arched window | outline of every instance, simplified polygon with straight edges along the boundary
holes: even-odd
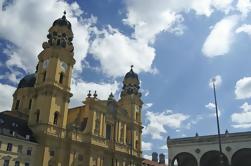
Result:
[[[62,71],[60,74],[59,83],[62,84],[64,79],[64,73]]]
[[[57,125],[58,121],[59,114],[60,113],[56,112],[54,114],[54,119],[53,124],[56,125]]]
[[[37,110],[36,115],[36,122],[38,123],[39,122],[40,110]]]
[[[46,70],[43,74],[43,83],[46,79]]]

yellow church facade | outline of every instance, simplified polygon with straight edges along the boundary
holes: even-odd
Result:
[[[19,83],[17,88],[13,96],[13,103],[11,111],[0,112],[0,165],[9,166],[17,166],[21,165],[28,166],[121,166],[140,166],[142,159],[141,143],[142,139],[142,130],[141,109],[143,104],[139,90],[140,84],[138,76],[132,69],[125,75],[119,101],[115,100],[112,92],[107,98],[107,100],[99,100],[97,92],[90,92],[84,97],[83,105],[78,107],[69,109],[69,104],[71,96],[70,88],[73,68],[75,63],[74,56],[73,35],[70,22],[64,17],[55,20],[47,35],[48,41],[42,44],[43,50],[38,56],[38,64],[36,69],[36,73],[25,76]]]

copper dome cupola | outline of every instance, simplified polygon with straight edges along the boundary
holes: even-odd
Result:
[[[123,86],[122,90],[123,89],[121,93],[121,97],[127,95],[136,94],[134,95],[139,95],[140,98],[141,94],[139,91],[140,85],[139,87],[140,83],[137,73],[136,74],[133,70],[133,66],[132,64],[130,71],[126,73],[126,74],[123,81]]]
[[[66,12],[64,10],[64,15],[62,16],[63,17],[56,20],[53,22],[53,26],[59,25],[57,26],[66,26],[70,31],[71,29],[71,23],[67,20],[65,14],[66,16]]]
[[[32,74],[30,74],[23,77],[20,81],[18,85],[17,89],[23,88],[27,88],[34,87],[36,80],[36,74],[34,73]]]
[[[43,47],[44,49],[52,47],[63,48],[67,49],[68,51],[73,52],[74,48],[72,42],[73,38],[73,34],[71,26],[71,24],[66,18],[66,12],[64,12],[64,15],[60,18],[54,21],[52,26],[49,30],[49,34],[47,35],[48,41],[43,43]]]

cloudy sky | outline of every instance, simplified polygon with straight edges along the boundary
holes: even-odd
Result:
[[[47,40],[46,36],[49,28],[54,20],[62,16],[63,11],[67,10],[67,17],[72,24],[74,35],[75,57],[77,62],[74,69],[72,84],[72,91],[74,95],[71,100],[71,107],[78,106],[85,97],[88,90],[97,90],[99,99],[106,99],[112,90],[118,97],[122,86],[121,82],[126,72],[130,70],[130,65],[135,65],[134,70],[139,74],[143,96],[144,106],[142,112],[144,129],[142,143],[145,157],[149,156],[154,151],[166,153],[166,138],[194,136],[197,131],[200,135],[213,134],[217,132],[216,128],[212,87],[210,80],[214,77],[216,78],[218,101],[220,112],[220,120],[222,133],[227,129],[231,132],[247,131],[251,129],[251,23],[251,0],[245,0],[115,0],[91,0],[67,1],[45,0],[41,1],[29,0],[0,0],[0,110],[2,111],[10,109],[13,93],[19,81],[24,75],[34,72],[38,54],[42,49],[42,43]]]

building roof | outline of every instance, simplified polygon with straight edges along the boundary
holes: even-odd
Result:
[[[18,114],[22,114],[22,113],[15,111],[5,111],[0,113],[0,135],[3,135],[13,137],[19,139],[30,141],[32,142],[36,142],[36,141],[31,130],[28,126],[27,122],[28,121],[23,118],[19,118],[20,115]]]
[[[184,144],[190,143],[209,142],[217,142],[218,140],[218,135],[207,135],[205,136],[195,136],[193,137],[177,138],[172,139],[168,138],[167,141],[167,145],[169,146],[179,144],[179,145]],[[242,132],[230,133],[226,132],[225,134],[221,134],[221,137],[224,142],[233,141],[236,139],[236,140],[240,138],[245,139],[245,138],[249,138],[251,137],[251,133],[250,131],[248,132]]]
[[[30,87],[34,87],[34,85],[36,81],[36,74],[34,73],[32,74],[27,75],[21,79],[18,85],[18,89],[23,88]]]
[[[145,164],[151,166],[167,166],[164,164],[160,164],[154,161],[146,159],[145,158],[142,162],[142,164]]]

